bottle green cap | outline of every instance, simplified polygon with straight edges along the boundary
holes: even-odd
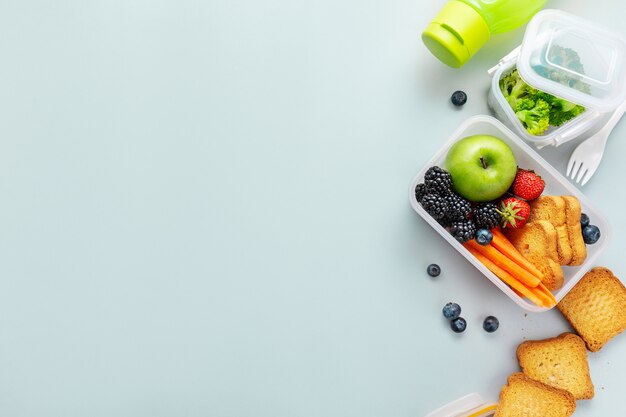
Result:
[[[489,27],[481,15],[469,5],[456,0],[448,1],[422,34],[422,40],[434,56],[447,65],[456,68],[463,66],[487,41],[490,36]]]

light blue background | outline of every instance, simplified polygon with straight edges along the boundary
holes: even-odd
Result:
[[[569,328],[557,312],[527,315],[459,256],[408,207],[408,182],[466,117],[488,113],[485,100],[489,79],[485,70],[521,41],[523,29],[496,38],[460,71],[444,67],[428,54],[418,35],[444,1],[269,0],[57,1],[4,1],[0,10],[0,412],[4,417],[189,416],[418,416],[471,391],[494,401],[507,375],[517,369],[514,349],[522,340],[552,336]],[[623,192],[626,124],[616,128],[600,170],[583,191],[608,215],[615,238],[599,262],[626,277],[621,238],[626,228]],[[580,404],[578,416],[625,415],[626,335],[590,357],[597,398]],[[620,0],[590,2],[554,1],[549,4],[623,31],[626,8]],[[462,335],[453,335],[439,313],[443,303],[459,301],[470,328]],[[573,144],[541,153],[562,171]],[[461,110],[452,108],[447,99],[456,88],[466,90],[470,100]],[[500,318],[501,330],[489,336],[479,327],[488,313]],[[437,261],[444,271],[436,281],[425,276],[425,266]]]

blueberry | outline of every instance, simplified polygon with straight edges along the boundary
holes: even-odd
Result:
[[[582,233],[584,241],[587,244],[592,244],[596,243],[599,239],[601,235],[600,230],[597,226],[591,224],[586,226],[582,229]]]
[[[475,238],[476,242],[483,246],[487,245],[492,242],[493,236],[493,235],[491,231],[487,229],[483,228],[484,229],[479,229],[476,231]]]
[[[590,220],[587,214],[583,213],[582,212],[580,223],[581,223],[581,227],[585,227],[585,226],[589,225],[590,221]]]
[[[461,312],[461,307],[456,303],[448,302],[444,307],[442,311],[445,318],[449,320],[454,320],[458,318],[460,316]]]
[[[450,325],[452,329],[455,333],[461,333],[461,332],[465,331],[467,325],[465,319],[461,317],[458,317],[450,322]]]
[[[441,271],[441,268],[436,264],[430,264],[429,266],[428,264],[427,271],[428,275],[432,277],[436,277],[440,275]]]
[[[451,101],[453,105],[457,106],[461,106],[465,104],[467,100],[467,96],[465,92],[461,91],[456,91],[452,94],[451,99]]]
[[[490,316],[486,317],[483,323],[483,329],[486,331],[490,333],[494,332],[498,329],[499,325],[499,322],[497,318],[493,316]]]

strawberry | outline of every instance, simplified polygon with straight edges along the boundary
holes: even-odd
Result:
[[[545,183],[543,179],[532,170],[526,170],[519,168],[512,186],[513,194],[526,200],[531,200],[535,199],[541,195],[545,187]]]
[[[500,210],[498,210],[502,218],[502,228],[510,228],[517,229],[523,227],[528,220],[530,213],[530,207],[527,202],[514,197],[510,197],[502,201],[500,206]]]

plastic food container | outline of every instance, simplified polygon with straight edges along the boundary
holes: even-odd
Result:
[[[575,139],[591,129],[606,122],[609,116],[626,97],[626,40],[620,35],[606,30],[586,20],[558,10],[545,10],[536,14],[528,24],[522,44],[506,56],[495,66],[487,72],[493,77],[487,103],[498,119],[504,123],[522,138],[539,148],[549,145],[557,146],[570,140]],[[516,68],[524,81],[532,87],[583,106],[587,109],[575,118],[558,127],[551,126],[543,135],[532,136],[528,133],[501,92],[499,84],[500,79]],[[553,53],[557,47],[572,49],[578,54],[583,65],[583,70],[575,70],[565,66]]]
[[[457,128],[450,138],[436,154],[417,174],[410,183],[409,192],[410,203],[414,210],[427,222],[463,256],[517,304],[528,311],[537,312],[547,311],[547,308],[537,306],[527,299],[523,299],[513,292],[511,288],[490,271],[457,241],[453,238],[451,234],[426,212],[417,201],[415,195],[415,188],[418,183],[422,183],[427,169],[435,165],[443,167],[448,149],[457,141],[468,136],[480,134],[492,135],[498,137],[510,146],[514,153],[519,166],[525,169],[532,169],[542,176],[546,184],[544,195],[571,195],[577,197],[581,205],[583,212],[589,215],[591,222],[600,228],[602,235],[599,241],[595,244],[587,246],[587,258],[581,266],[573,267],[563,266],[564,284],[554,295],[557,301],[561,300],[592,266],[599,255],[604,250],[610,239],[610,231],[609,226],[605,218],[584,195],[534,150],[500,122],[491,116],[475,116],[468,119]]]
[[[496,410],[497,404],[493,403],[487,403],[477,394],[473,393],[458,399],[426,415],[425,417],[489,417],[494,415]]]

